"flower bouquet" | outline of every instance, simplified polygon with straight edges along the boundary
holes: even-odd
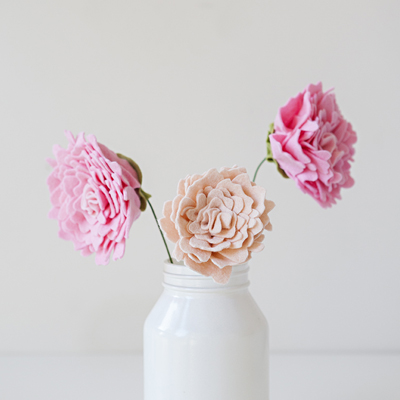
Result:
[[[340,197],[340,190],[354,185],[350,170],[357,135],[341,114],[332,91],[323,92],[321,83],[309,86],[280,109],[267,135],[266,156],[257,168],[252,181],[244,167],[210,169],[202,174],[189,175],[178,182],[177,197],[164,203],[163,216],[159,221],[150,201],[151,196],[142,189],[142,171],[133,160],[98,143],[95,136],[81,133],[76,137],[67,131],[68,148],[54,147],[54,159],[48,160],[53,169],[47,180],[52,208],[48,217],[58,220],[60,238],[73,241],[76,250],[85,256],[95,253],[95,263],[103,265],[123,257],[130,228],[148,205],[156,220],[168,257],[164,264],[164,291],[145,323],[144,336],[145,400],[241,400],[245,399],[264,400],[268,398],[268,327],[265,318],[248,291],[248,263],[253,254],[263,250],[264,231],[272,229],[269,214],[275,204],[266,198],[266,190],[255,183],[259,169],[265,161],[273,162],[283,177],[292,179],[303,192],[309,194],[323,207],[331,207]],[[163,233],[175,246],[171,256]]]

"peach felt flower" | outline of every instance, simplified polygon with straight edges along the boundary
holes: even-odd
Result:
[[[160,223],[168,238],[176,244],[173,254],[177,261],[184,261],[185,265],[203,275],[210,276],[218,283],[226,283],[230,277],[232,266],[248,261],[251,257],[253,252],[260,252],[265,246],[261,243],[264,238],[263,231],[272,229],[268,214],[274,206],[273,202],[265,199],[265,189],[250,181],[245,168],[234,167],[232,168],[223,168],[219,171],[212,169],[202,175],[189,176],[179,182],[177,195],[173,201],[167,201],[164,205],[163,216]]]
[[[56,159],[48,159],[50,165],[54,168],[47,180],[52,207],[48,217],[59,220],[59,236],[74,243],[76,250],[80,250],[84,256],[96,253],[96,263],[101,266],[108,263],[112,251],[114,260],[120,259],[124,255],[125,247],[125,242],[132,224],[141,214],[140,177],[127,160],[119,157],[105,146],[97,142],[95,136],[90,135],[85,139],[84,133],[80,133],[76,138],[69,132],[65,132],[69,142],[67,150],[56,145],[53,150]]]
[[[267,139],[267,146],[270,146],[268,161],[275,161],[283,174],[294,180],[299,188],[305,193],[309,194],[323,207],[329,207],[341,198],[340,194],[341,188],[350,188],[355,183],[350,174],[351,163],[355,151],[353,146],[357,138],[352,126],[342,115],[338,107],[334,93],[330,90],[323,93],[321,82],[316,85],[310,84],[305,90],[289,100],[285,106],[281,107],[275,120],[274,130]]]

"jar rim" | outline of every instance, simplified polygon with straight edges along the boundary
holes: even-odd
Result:
[[[233,266],[231,275],[229,281],[225,284],[216,283],[210,276],[205,276],[193,270],[182,262],[178,262],[174,260],[177,263],[171,264],[168,259],[164,261],[164,286],[178,288],[189,290],[200,290],[209,289],[213,290],[218,289],[230,289],[242,287],[247,287],[249,284],[248,275],[249,267],[248,262],[243,263]]]

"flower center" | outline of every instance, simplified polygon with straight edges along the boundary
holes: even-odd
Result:
[[[328,151],[332,154],[335,149],[336,149],[337,145],[337,139],[335,135],[331,132],[325,132],[322,137],[320,144],[322,149]]]
[[[83,191],[81,199],[81,209],[85,211],[91,216],[96,218],[100,211],[100,206],[98,197],[94,189],[90,184],[86,184]]]

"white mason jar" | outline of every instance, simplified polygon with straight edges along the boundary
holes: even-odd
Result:
[[[229,282],[225,285],[217,284],[209,277],[205,277],[193,271],[181,263],[173,264],[166,262],[164,268],[164,291],[147,318],[144,329],[144,400],[269,400],[268,367],[268,328],[267,321],[248,290],[248,263],[234,266]]]

